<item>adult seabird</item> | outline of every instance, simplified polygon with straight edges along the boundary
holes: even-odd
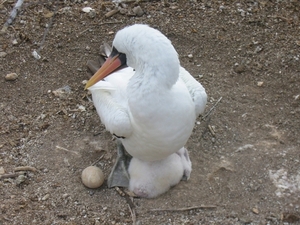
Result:
[[[103,65],[87,83],[85,88],[91,91],[94,104],[102,122],[110,132],[120,138],[121,143],[132,157],[145,162],[164,160],[169,156],[179,151],[186,143],[192,131],[197,116],[204,111],[207,100],[207,96],[205,90],[200,83],[193,78],[180,64],[177,53],[170,41],[161,32],[146,25],[136,24],[125,28],[117,32],[113,42],[113,49],[111,54]],[[109,187],[118,185],[111,181],[113,174],[109,179]]]

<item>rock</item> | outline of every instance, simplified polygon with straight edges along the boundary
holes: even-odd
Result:
[[[86,7],[82,8],[82,11],[86,13],[89,13],[94,10],[93,8],[89,7]]]
[[[61,196],[65,199],[70,196],[68,193],[66,193]]]
[[[95,10],[91,10],[88,14],[89,18],[93,19],[93,17],[94,19],[96,15],[96,11]]]
[[[45,194],[47,195],[43,196],[41,200],[44,201],[46,201],[48,198],[49,200],[50,194]]]
[[[254,51],[254,53],[258,53],[262,51],[263,49],[263,47],[259,46],[257,46]]]
[[[244,65],[235,64],[234,71],[237,73],[242,73],[246,71],[246,69]]]
[[[262,86],[264,82],[260,81],[258,83],[257,81],[257,86],[261,87]]]
[[[26,180],[26,176],[22,174],[18,176],[16,180],[16,184],[18,185],[22,183]]]
[[[7,54],[6,52],[0,52],[0,58],[4,58]]]
[[[103,184],[104,180],[104,175],[101,169],[95,166],[90,166],[86,168],[82,171],[82,176],[81,176],[83,184],[87,187],[90,188],[97,188],[101,186]]]
[[[82,8],[83,13],[84,12],[89,14],[87,15],[91,18],[94,18],[96,16],[96,12],[93,8],[89,7],[86,7]]]
[[[86,110],[86,108],[82,105],[76,105],[78,106],[78,110],[81,112],[85,112]]]
[[[137,7],[134,7],[132,11],[133,11],[135,15],[140,16],[142,16],[144,13],[141,7],[139,6],[135,6]]]
[[[38,60],[42,58],[41,57],[35,49],[32,53],[33,57]]]
[[[188,58],[193,58],[193,54],[188,54]]]
[[[124,15],[127,14],[128,10],[124,8],[119,8],[119,10],[120,14]]]
[[[253,213],[258,214],[259,214],[259,210],[257,208],[253,208],[252,211]]]
[[[71,90],[70,86],[66,85],[68,86],[65,86],[56,90],[52,91],[53,94],[58,97],[63,99],[67,98],[72,91]]]
[[[5,171],[3,167],[0,167],[0,175],[2,175],[6,172]]]
[[[10,73],[5,76],[5,80],[10,81],[16,80],[18,77],[19,76],[15,73]]]
[[[15,38],[12,42],[13,45],[17,45],[18,43],[18,42]]]

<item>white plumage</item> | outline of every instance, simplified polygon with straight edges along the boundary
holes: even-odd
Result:
[[[164,159],[152,162],[145,162],[140,160],[136,158],[132,158],[128,171],[130,176],[129,189],[130,190],[140,197],[151,198],[157,197],[159,195],[164,193],[179,182],[184,176],[188,179],[191,171],[191,162],[188,155],[186,148],[181,148],[178,152],[170,155]]]
[[[181,67],[179,61],[177,53],[169,40],[160,32],[146,25],[133,25],[118,31],[112,45],[117,51],[123,55],[125,54],[128,67],[114,72],[110,74],[103,74],[100,79],[106,78],[98,82],[99,73],[103,73],[100,69],[93,77],[86,86],[92,93],[93,101],[102,122],[110,132],[121,137],[125,137],[121,141],[128,153],[139,160],[146,161],[155,161],[165,159],[172,154],[178,152],[186,143],[192,131],[197,116],[204,111],[207,100],[207,96],[205,90],[200,83],[193,78],[185,69]]]

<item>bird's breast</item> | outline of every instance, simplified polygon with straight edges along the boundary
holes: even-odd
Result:
[[[146,161],[151,161],[163,159],[169,155],[176,152],[185,145],[193,129],[195,121],[195,111],[194,104],[187,90],[185,88],[172,90],[162,95],[158,93],[146,96],[141,99],[137,98],[135,102],[129,102],[129,108],[133,132],[131,136],[126,138],[122,141],[128,153],[137,158]]]

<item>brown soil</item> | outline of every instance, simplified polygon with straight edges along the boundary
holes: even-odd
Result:
[[[0,57],[1,80],[0,123],[0,172],[7,174],[13,173],[15,168],[21,166],[32,166],[38,171],[28,171],[22,176],[0,179],[0,224],[133,224],[128,201],[114,189],[108,189],[106,183],[99,189],[91,190],[82,185],[80,177],[82,170],[95,162],[104,171],[106,178],[116,157],[115,145],[111,136],[101,124],[82,82],[90,75],[86,67],[87,60],[97,58],[102,41],[111,42],[117,30],[134,23],[146,23],[158,29],[171,39],[179,54],[182,65],[194,75],[206,88],[209,98],[206,113],[215,105],[214,111],[204,120],[199,119],[187,144],[193,164],[193,170],[189,181],[181,183],[156,199],[133,199],[137,224],[300,224],[300,137],[300,4],[299,0],[279,1],[272,0],[242,1],[153,1],[128,2],[123,11],[105,19],[104,14],[115,8],[112,3],[93,0],[87,2],[66,0],[62,1],[25,1],[21,10],[12,25],[0,35],[0,51],[7,55]],[[16,1],[0,1],[0,24],[4,24]],[[72,91],[58,96],[54,91],[68,85]],[[134,16],[131,10],[136,6],[140,6],[145,13],[141,16]],[[18,73],[18,78],[13,81],[4,80],[8,73]],[[95,9],[95,15],[81,12],[86,5]],[[33,50],[37,50],[42,58],[38,61],[32,55]],[[170,211],[151,211],[154,209],[173,209]],[[194,206],[199,208],[187,210]]]

